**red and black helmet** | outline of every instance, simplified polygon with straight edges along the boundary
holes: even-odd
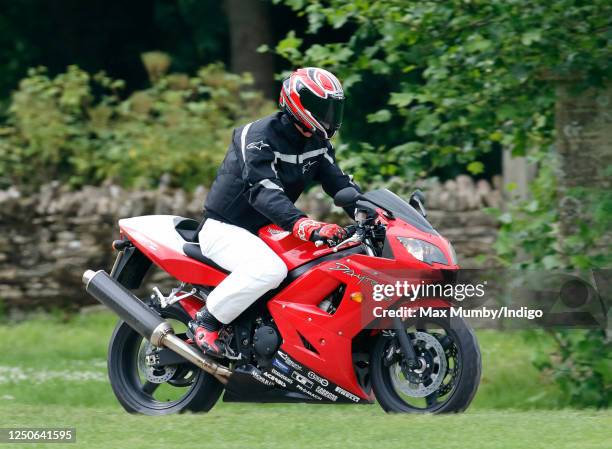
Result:
[[[330,139],[341,126],[344,106],[344,94],[340,81],[330,72],[320,68],[309,67],[297,69],[283,82],[279,102],[279,107],[306,130],[314,133],[325,139]]]

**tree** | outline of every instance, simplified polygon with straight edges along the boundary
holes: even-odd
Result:
[[[517,154],[524,154],[528,149],[546,147],[553,141],[555,85],[550,79],[582,74],[574,87],[581,88],[602,86],[612,70],[611,24],[612,4],[605,0],[586,2],[575,0],[476,0],[426,1],[384,0],[375,2],[346,0],[308,1],[285,0],[286,4],[307,15],[311,33],[316,33],[323,27],[354,28],[349,40],[301,49],[301,37],[291,34],[277,45],[277,51],[297,64],[317,64],[338,72],[345,82],[349,97],[369,92],[368,100],[375,103],[383,96],[385,105],[366,117],[371,126],[364,132],[383,137],[377,141],[371,137],[361,138],[366,147],[361,161],[355,161],[366,171],[372,151],[386,163],[375,167],[387,175],[431,172],[435,168],[458,163],[468,163],[467,168],[474,174],[485,168],[479,159],[493,148],[507,147]],[[373,79],[378,84],[362,87]],[[359,114],[350,119],[360,121]]]
[[[263,45],[269,45],[272,41],[268,9],[268,5],[261,0],[224,0],[224,7],[229,23],[231,48],[231,69],[236,73],[251,72],[255,81],[255,87],[269,97],[274,97],[274,62],[273,55],[268,53],[258,53],[257,49]]]

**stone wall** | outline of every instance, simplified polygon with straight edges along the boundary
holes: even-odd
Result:
[[[4,309],[41,307],[46,309],[57,308],[74,308],[94,302],[84,294],[80,277],[86,268],[109,270],[114,259],[110,244],[118,235],[116,224],[118,218],[150,214],[173,214],[196,218],[200,216],[206,190],[201,188],[192,193],[164,188],[153,191],[126,190],[117,186],[87,187],[73,192],[57,183],[49,183],[34,195],[25,195],[15,189],[0,191],[0,307]],[[483,207],[501,205],[498,181],[494,180],[493,186],[484,180],[475,184],[468,176],[461,176],[445,183],[429,182],[425,184],[430,222],[453,242],[464,266],[475,266],[478,254],[491,255],[496,232],[496,221],[483,211]],[[315,218],[342,219],[341,211],[332,207],[331,201],[316,189],[302,198],[298,205]],[[145,289],[150,289],[152,283],[163,283],[163,274],[154,274]]]

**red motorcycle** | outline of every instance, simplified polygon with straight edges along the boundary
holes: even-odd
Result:
[[[87,271],[83,277],[87,292],[118,314],[120,319],[110,340],[108,360],[109,379],[116,397],[127,411],[152,415],[189,411],[209,411],[224,392],[223,401],[258,402],[370,403],[376,400],[386,412],[441,413],[463,411],[471,402],[479,384],[481,365],[479,348],[473,332],[462,319],[445,320],[438,318],[403,319],[397,316],[376,319],[365,312],[373,287],[390,279],[389,273],[426,273],[448,277],[458,269],[454,248],[426,220],[422,194],[417,190],[407,202],[385,189],[361,194],[349,186],[334,197],[337,206],[356,205],[356,224],[346,227],[348,238],[341,242],[303,242],[275,225],[263,226],[258,235],[286,262],[289,272],[282,285],[262,296],[219,334],[230,351],[223,360],[209,358],[194,345],[187,324],[205,303],[207,296],[229,273],[201,254],[197,239],[198,221],[175,216],[145,216],[119,220],[121,239],[112,243],[119,252],[111,273]],[[179,285],[166,295],[156,287],[146,302],[134,295],[153,263],[178,281]],[[381,311],[396,308],[401,298],[394,297],[375,304]],[[443,301],[437,301],[438,307],[449,306]]]

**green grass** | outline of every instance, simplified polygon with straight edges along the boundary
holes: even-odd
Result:
[[[118,407],[106,378],[105,360],[108,341],[116,320],[110,313],[96,313],[85,315],[76,315],[67,322],[62,322],[59,317],[45,316],[10,325],[0,326],[0,404],[6,401],[1,398],[8,395],[14,403],[36,405],[48,405],[52,404],[77,406]],[[531,364],[532,348],[526,344],[520,332],[480,331],[479,338],[483,359],[483,374],[480,389],[471,408],[519,409],[550,408],[555,406],[559,394],[556,386],[546,381]],[[17,374],[4,372],[6,366],[22,374],[34,378],[34,382],[23,381],[3,383],[1,378]],[[64,380],[66,373],[95,378],[91,381]]]
[[[252,405],[224,404],[206,415],[176,415],[160,417],[131,416],[115,410],[58,406],[42,409],[34,406],[0,407],[2,426],[71,426],[76,428],[77,444],[54,445],[50,447],[83,448],[197,448],[235,449],[308,448],[425,448],[430,449],[479,448],[494,449],[511,448],[564,449],[610,449],[612,418],[608,413],[564,411],[535,411],[527,412],[481,411],[452,416],[418,416],[386,415],[376,406],[325,406],[301,404],[291,405]],[[27,447],[49,447],[41,444]]]
[[[478,332],[483,356],[483,376],[481,386],[472,406],[466,414],[451,416],[409,416],[387,415],[377,406],[338,406],[305,404],[277,405],[218,403],[210,414],[155,417],[128,416],[119,406],[107,381],[105,367],[106,347],[116,319],[107,312],[76,316],[65,322],[54,316],[43,316],[16,324],[0,326],[0,427],[21,426],[60,426],[77,427],[78,444],[64,447],[105,448],[170,448],[183,446],[226,448],[318,447],[385,448],[389,447],[468,448],[610,448],[612,444],[612,414],[608,412],[554,410],[559,394],[557,388],[540,375],[531,365],[532,343],[527,344],[520,332]]]

